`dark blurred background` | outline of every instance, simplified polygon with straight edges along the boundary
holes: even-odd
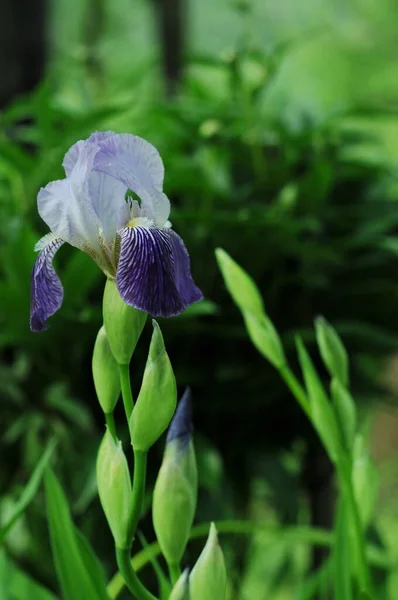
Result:
[[[29,332],[30,273],[35,257],[32,246],[47,231],[36,212],[36,196],[41,185],[63,176],[62,157],[71,144],[97,130],[138,133],[158,147],[166,166],[165,191],[172,201],[171,221],[189,249],[194,276],[206,299],[179,317],[160,322],[181,393],[188,384],[192,389],[201,486],[198,520],[230,518],[261,518],[275,525],[298,523],[331,527],[334,501],[332,470],[309,426],[275,372],[248,342],[241,317],[225,290],[214,259],[214,248],[221,245],[252,275],[262,291],[267,310],[281,334],[294,367],[294,333],[301,333],[316,357],[312,323],[322,313],[339,331],[350,353],[352,387],[381,469],[378,523],[382,544],[398,556],[398,517],[395,486],[397,437],[395,356],[398,348],[398,81],[397,6],[393,0],[303,0],[218,0],[35,0],[2,0],[0,7],[0,417],[0,515],[5,518],[52,434],[59,440],[55,465],[72,504],[74,518],[92,541],[110,576],[115,568],[112,543],[95,493],[95,455],[104,426],[91,379],[91,352],[100,321],[104,277],[87,255],[65,246],[57,257],[57,268],[65,288],[65,303],[44,334]],[[292,586],[310,564],[317,569],[323,555],[295,551],[258,533],[252,540],[225,541],[235,591],[232,599],[290,598]],[[5,542],[8,555],[41,582],[56,589],[41,495]],[[135,356],[131,376],[137,394],[146,357],[151,327],[147,327]],[[162,451],[161,443],[152,453],[149,476],[150,489],[155,479]],[[142,524],[147,537],[153,540],[150,513]]]

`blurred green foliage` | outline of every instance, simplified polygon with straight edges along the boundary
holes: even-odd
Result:
[[[293,335],[299,331],[309,349],[316,343],[311,328],[313,318],[322,313],[340,331],[351,357],[351,379],[355,398],[369,402],[389,393],[379,386],[382,361],[398,348],[397,276],[398,165],[398,81],[395,76],[397,11],[393,1],[343,0],[270,1],[191,0],[187,28],[186,68],[176,97],[165,98],[153,5],[146,0],[50,2],[48,75],[30,96],[18,98],[0,115],[0,420],[2,467],[0,474],[1,514],[4,523],[50,437],[57,438],[56,463],[72,503],[75,520],[94,543],[110,574],[114,568],[110,539],[95,496],[95,455],[103,427],[91,380],[90,361],[95,337],[100,325],[103,276],[88,256],[65,246],[57,257],[57,267],[65,289],[65,302],[46,333],[34,336],[28,329],[31,268],[34,260],[33,245],[47,231],[37,215],[35,199],[40,186],[63,175],[60,162],[71,144],[97,130],[110,129],[143,135],[158,147],[166,166],[165,190],[172,202],[172,223],[189,248],[193,273],[207,300],[161,325],[180,389],[189,384],[193,387],[202,491],[200,519],[238,515],[261,517],[273,523],[309,523],[309,508],[303,492],[302,467],[312,443],[310,431],[271,367],[265,366],[247,339],[244,327],[221,282],[213,252],[221,245],[251,274],[261,290],[268,311],[282,336],[288,356],[293,355]],[[308,546],[286,550],[283,540],[274,545],[260,533],[243,547],[239,560],[229,548],[229,561],[243,577],[240,598],[287,597],[292,583],[302,578],[309,566]],[[8,556],[0,565],[11,559],[43,584],[55,586],[40,494],[5,541]],[[137,358],[145,365],[145,342]],[[307,592],[300,597],[312,598],[310,579]],[[259,580],[269,583],[258,592]]]

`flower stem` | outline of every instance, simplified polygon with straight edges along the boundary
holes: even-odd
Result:
[[[130,370],[128,364],[119,364],[119,372],[123,402],[127,420],[128,424],[134,405],[131,388],[130,377]]]
[[[155,596],[144,587],[138,577],[131,565],[131,559],[129,550],[116,547],[116,557],[119,570],[127,586],[137,600],[158,600]]]
[[[105,413],[105,418],[107,427],[114,440],[118,439],[117,438],[116,429],[113,412],[109,412],[111,413]]]
[[[133,479],[132,502],[132,508],[129,523],[129,534],[131,541],[133,541],[139,519],[141,515],[145,491],[146,479],[147,453],[140,451],[134,451],[134,472]]]
[[[305,391],[288,365],[285,364],[278,369],[281,376],[307,416],[311,419],[311,411],[310,404]]]
[[[179,578],[181,574],[181,570],[179,564],[169,563],[168,566],[170,578],[173,585],[174,586]]]

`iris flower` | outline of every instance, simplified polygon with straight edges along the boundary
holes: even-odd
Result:
[[[31,309],[30,324],[32,331],[40,331],[47,328],[46,320],[59,309],[63,300],[63,287],[52,265],[55,253],[66,242],[90,255],[109,279],[114,279],[121,297],[125,303],[157,317],[169,317],[181,313],[186,307],[202,298],[201,292],[194,283],[191,275],[189,255],[182,240],[172,229],[169,221],[170,203],[163,191],[164,165],[158,152],[148,141],[130,134],[117,134],[110,132],[95,132],[86,140],[75,143],[65,155],[63,165],[66,175],[64,179],[52,182],[40,190],[38,197],[38,212],[51,231],[34,246],[39,253],[33,269],[31,283]]]

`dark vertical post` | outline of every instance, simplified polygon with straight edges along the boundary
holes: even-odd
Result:
[[[39,82],[44,72],[46,47],[46,0],[1,0],[0,8],[0,108],[4,108],[8,104],[18,95],[31,91]]]
[[[155,4],[157,9],[157,18],[159,34],[162,50],[162,64],[167,96],[171,96],[176,93],[183,72],[185,43],[187,2],[184,0],[155,0]]]

